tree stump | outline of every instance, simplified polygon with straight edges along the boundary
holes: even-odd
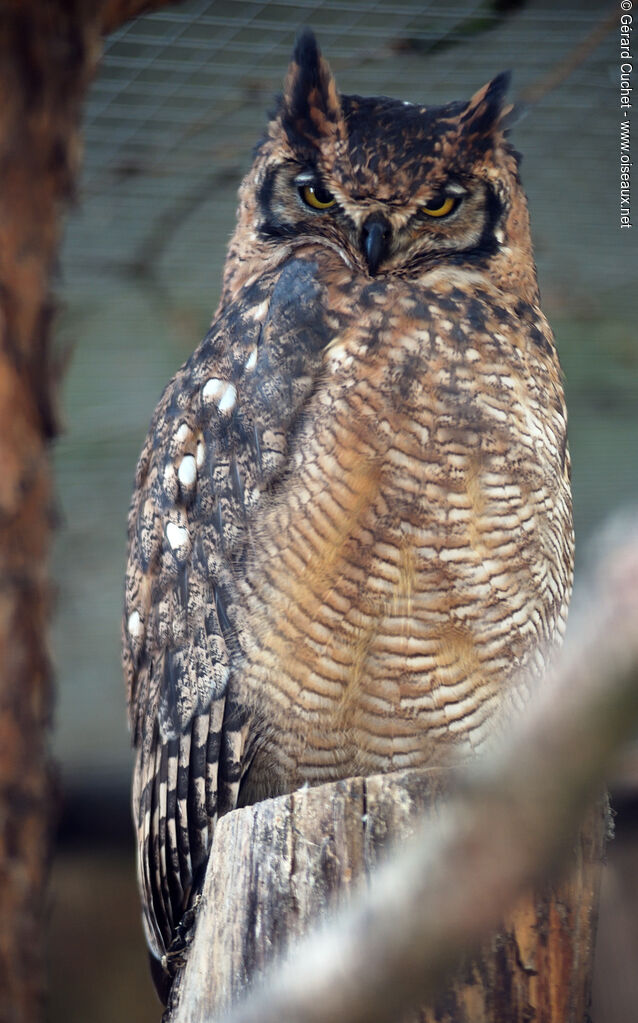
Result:
[[[362,878],[367,878],[398,844],[414,833],[419,818],[435,821],[454,782],[454,770],[443,768],[351,779],[303,790],[230,813],[218,822],[189,957],[174,986],[169,1023],[207,1023],[223,1014],[275,963],[295,940],[312,929],[323,915],[346,902]],[[538,887],[522,898],[504,922],[500,932],[485,943],[479,955],[469,959],[435,1001],[406,1018],[414,1023],[586,1023],[588,1013],[599,884],[607,821],[606,802],[592,807],[575,843],[569,868],[559,881]]]

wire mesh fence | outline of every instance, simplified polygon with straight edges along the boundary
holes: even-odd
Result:
[[[493,0],[461,0],[452,4],[406,0],[400,3],[357,0],[313,0],[266,2],[252,0],[194,0],[129,23],[107,41],[102,66],[90,94],[85,119],[86,156],[78,209],[69,227],[64,254],[65,285],[71,291],[116,285],[124,278],[151,276],[178,296],[206,289],[214,302],[227,238],[233,226],[236,189],[285,73],[296,33],[302,25],[312,25],[344,91],[392,95],[430,104],[467,96],[504,67],[514,69],[514,99],[571,65],[567,78],[545,93],[514,135],[525,156],[524,181],[530,194],[541,277],[576,295],[589,296],[628,279],[629,267],[620,268],[615,163],[611,157],[616,141],[616,45],[611,23],[587,49],[587,40],[609,20],[609,10],[597,3],[569,2],[558,10],[548,3]]]

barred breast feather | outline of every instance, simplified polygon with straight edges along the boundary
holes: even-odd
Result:
[[[572,537],[565,408],[549,329],[540,312],[522,303],[517,313],[507,313],[485,283],[460,291],[452,276],[433,290],[394,279],[367,283],[354,295],[350,284],[342,298],[354,312],[353,321],[325,350],[322,387],[308,397],[306,418],[291,443],[286,489],[262,510],[243,585],[252,630],[243,668],[245,700],[257,721],[241,796],[248,801],[307,782],[439,762],[480,749],[528,694],[513,684],[521,672],[529,683],[543,671],[547,654],[564,630],[571,583]],[[364,326],[375,307],[385,309],[383,325]]]

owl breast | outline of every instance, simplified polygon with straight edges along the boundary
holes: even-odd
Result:
[[[533,676],[543,669],[545,648],[563,631],[571,571],[569,486],[565,452],[565,421],[558,371],[541,314],[527,308],[528,322],[505,310],[484,285],[460,290],[449,278],[435,290],[391,279],[363,285],[352,303],[352,280],[348,292],[353,322],[326,347],[321,383],[311,399],[291,453],[292,470],[284,491],[255,526],[246,585],[251,631],[245,638],[244,698],[256,717],[242,798],[248,800],[290,789],[294,784],[431,763],[480,746],[523,696],[512,680],[523,667]]]

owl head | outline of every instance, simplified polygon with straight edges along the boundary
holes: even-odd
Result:
[[[354,272],[372,276],[387,274],[419,277],[430,269],[448,265],[489,272],[505,281],[517,273],[516,266],[531,268],[530,289],[535,289],[526,201],[519,182],[517,157],[505,138],[506,119],[512,108],[504,102],[510,75],[500,74],[467,101],[429,107],[391,99],[339,94],[330,68],[320,53],[314,35],[306,29],[298,38],[280,102],[256,151],[255,162],[240,191],[239,222],[231,253],[239,258],[246,272],[255,258],[262,273],[265,264],[301,246],[318,245],[334,250]],[[509,281],[521,293],[522,281]],[[226,276],[237,274],[236,265]]]

